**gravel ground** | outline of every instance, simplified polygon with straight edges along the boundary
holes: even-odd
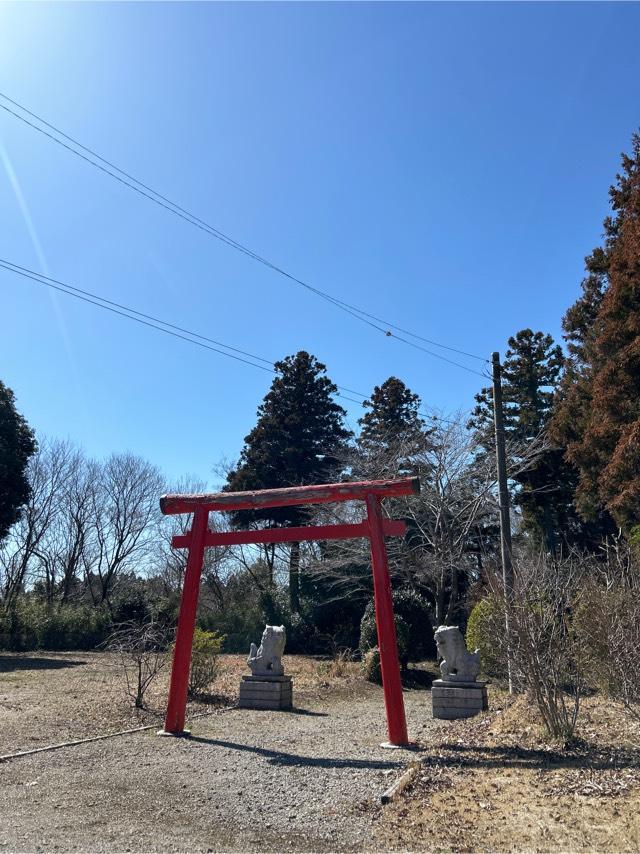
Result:
[[[327,697],[303,692],[293,696],[299,709],[291,713],[241,710],[222,711],[192,722],[192,739],[159,738],[149,731],[9,761],[0,765],[0,850],[21,851],[282,851],[373,850],[372,826],[378,812],[377,799],[410,760],[412,753],[382,749],[379,745],[386,735],[381,689],[363,683],[355,696],[331,691]],[[405,692],[410,737],[425,741],[441,725],[431,719],[429,691]]]

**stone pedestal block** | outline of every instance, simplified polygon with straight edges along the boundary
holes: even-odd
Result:
[[[240,687],[239,706],[243,708],[270,710],[292,709],[292,684],[291,677],[283,675],[270,677],[264,676],[243,676]]]
[[[441,719],[454,719],[471,717],[488,710],[487,683],[482,681],[466,682],[443,680],[434,680],[432,687],[432,699],[433,717]]]

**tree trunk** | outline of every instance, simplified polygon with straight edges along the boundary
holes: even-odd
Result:
[[[290,601],[291,613],[299,613],[299,575],[300,553],[300,546],[298,542],[291,543],[290,560],[290,570],[289,583]]]
[[[453,621],[455,612],[458,602],[459,595],[458,574],[457,566],[453,566],[451,570],[451,586],[450,595],[445,622],[446,625],[451,625]]]
[[[545,544],[548,552],[555,558],[557,546],[551,510],[548,501],[545,501],[543,508],[543,520]]]

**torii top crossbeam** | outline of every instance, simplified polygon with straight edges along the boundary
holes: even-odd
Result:
[[[197,506],[212,511],[236,511],[246,509],[261,509],[286,506],[360,500],[364,500],[371,495],[381,498],[402,496],[420,491],[419,477],[408,477],[399,479],[338,483],[272,489],[257,491],[192,494],[171,494],[163,496],[160,500],[161,513],[168,515],[193,512]]]
[[[366,536],[370,541],[374,587],[374,598],[389,740],[391,744],[400,745],[408,743],[385,541],[385,536],[402,536],[406,529],[404,522],[382,518],[381,500],[388,497],[398,497],[420,492],[419,478],[412,477],[400,479],[314,485],[246,492],[227,492],[184,495],[180,494],[166,495],[159,500],[163,514],[194,513],[190,532],[173,537],[172,544],[175,548],[188,548],[188,555],[175,644],[168,704],[164,732],[168,734],[183,734],[191,652],[204,550],[207,546],[342,539]],[[208,530],[208,516],[211,511],[222,512],[358,500],[366,502],[367,516],[362,522],[354,524],[268,528],[258,530],[221,532]]]

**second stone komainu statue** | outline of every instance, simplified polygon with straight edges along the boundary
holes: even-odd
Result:
[[[471,652],[467,651],[463,636],[457,626],[439,626],[434,635],[438,652],[442,660],[440,667],[442,678],[433,682],[432,689],[432,706],[434,718],[454,719],[474,716],[488,709],[486,682],[477,680],[481,664],[478,650]]]

